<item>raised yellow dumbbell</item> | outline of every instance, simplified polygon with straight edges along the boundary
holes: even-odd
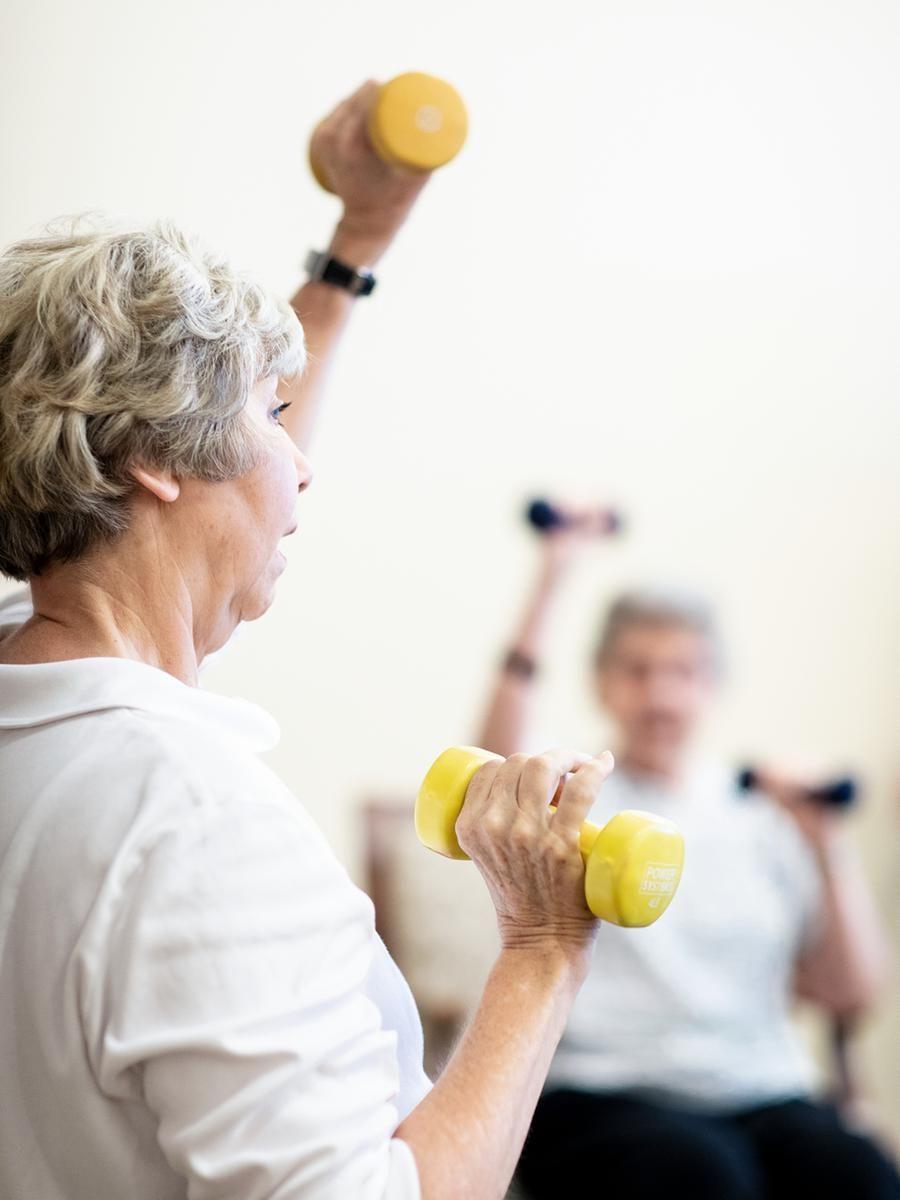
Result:
[[[409,72],[396,77],[380,87],[368,117],[367,132],[375,153],[385,162],[415,170],[427,172],[444,165],[456,156],[466,140],[468,121],[466,109],[460,96],[450,84],[436,77],[418,72]],[[310,165],[315,178],[326,191],[333,191],[327,176],[311,153]]]
[[[674,896],[681,877],[684,855],[683,837],[673,822],[641,810],[622,810],[601,828],[587,821],[580,830],[580,849],[585,862],[585,898],[592,913],[598,918],[624,927],[649,926],[661,916]],[[427,848],[450,858],[467,859],[454,831],[470,783],[477,770],[488,761],[498,760],[498,756],[474,747],[454,747],[443,752],[433,763],[421,785],[415,805],[415,826],[418,837]]]

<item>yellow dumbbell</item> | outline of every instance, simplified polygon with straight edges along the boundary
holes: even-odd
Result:
[[[626,927],[644,927],[656,921],[669,905],[677,889],[682,871],[684,852],[683,837],[672,821],[638,810],[622,810],[601,828],[587,821],[580,830],[580,849],[585,862],[585,898],[592,913],[602,920]],[[415,828],[420,841],[428,848],[449,858],[467,859],[454,831],[470,783],[477,770],[487,762],[499,760],[498,756],[474,747],[454,747],[443,752],[429,769],[419,791],[415,808]]]
[[[385,162],[415,170],[427,172],[444,165],[457,155],[466,140],[468,124],[466,109],[460,96],[450,84],[436,77],[417,72],[409,72],[396,77],[380,87],[369,115],[367,129],[370,142],[377,155]],[[328,178],[311,153],[310,165],[315,178],[325,190],[332,191]]]

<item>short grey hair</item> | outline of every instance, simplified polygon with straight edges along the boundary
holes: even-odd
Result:
[[[621,594],[610,606],[601,625],[594,652],[594,665],[601,668],[608,665],[616,642],[625,629],[637,625],[646,625],[687,629],[703,637],[709,646],[711,664],[715,670],[721,669],[723,657],[719,630],[711,605],[701,596],[675,588],[645,587]]]
[[[294,310],[242,275],[171,222],[120,232],[96,220],[77,218],[10,246],[0,257],[0,572],[24,581],[55,562],[79,558],[97,544],[115,538],[127,528],[134,483],[128,469],[135,463],[167,469],[178,475],[220,482],[244,474],[258,462],[260,444],[244,414],[250,390],[269,374],[291,379],[303,369],[305,354],[302,329]]]

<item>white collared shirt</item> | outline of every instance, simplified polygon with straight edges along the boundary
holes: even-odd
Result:
[[[603,923],[598,933],[591,970],[575,1002],[549,1075],[548,1086],[605,1092],[628,1091],[656,1101],[705,1111],[726,1112],[810,1094],[815,1082],[814,1070],[791,1022],[792,983],[799,955],[820,934],[821,884],[812,853],[788,816],[764,797],[738,792],[733,773],[716,763],[695,768],[680,788],[666,789],[616,768],[590,812],[590,820],[602,825],[623,808],[645,809],[676,821],[685,836],[685,871],[678,891],[662,919],[648,928],[627,930]]]
[[[300,803],[257,756],[279,738],[276,722],[256,705],[191,688],[158,669],[130,660],[97,658],[37,665],[0,666],[0,1197],[9,1200],[411,1200],[420,1195],[417,1172],[410,1148],[391,1133],[431,1087],[422,1069],[422,1030],[410,991],[374,930],[372,904],[351,882]],[[27,594],[0,605],[0,637],[32,612]]]

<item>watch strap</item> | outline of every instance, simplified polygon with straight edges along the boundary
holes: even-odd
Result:
[[[366,268],[354,268],[328,253],[312,250],[308,254],[305,265],[311,281],[322,282],[345,290],[355,297],[367,296],[371,294],[377,283],[374,274]]]

